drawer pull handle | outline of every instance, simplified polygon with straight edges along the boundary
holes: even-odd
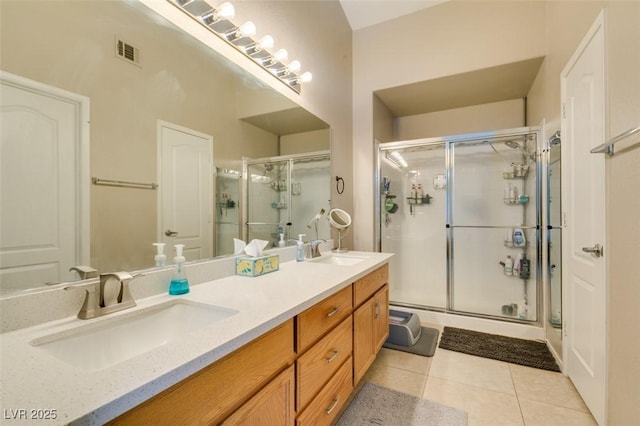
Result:
[[[333,401],[331,406],[325,410],[327,415],[328,415],[335,409],[338,404],[339,400],[339,397],[336,397]]]
[[[380,308],[379,303],[380,302],[376,301],[375,306],[375,319],[378,319],[380,315]]]
[[[334,307],[330,312],[325,315],[329,318],[336,314],[340,309],[339,307]]]
[[[333,354],[330,356],[326,358],[328,364],[334,361],[338,356],[340,352],[339,350],[334,350]]]

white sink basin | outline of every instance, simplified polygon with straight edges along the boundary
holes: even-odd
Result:
[[[81,326],[73,329],[38,338],[30,342],[32,346],[39,348],[62,361],[79,369],[93,371],[104,369],[166,344],[190,332],[209,325],[238,313],[236,310],[184,300],[176,300],[109,319],[108,317],[95,323]]]
[[[313,262],[344,266],[349,266],[354,265],[366,259],[366,257],[357,256],[353,255],[337,254],[332,254],[328,255],[323,255],[319,258],[314,259],[310,260]]]

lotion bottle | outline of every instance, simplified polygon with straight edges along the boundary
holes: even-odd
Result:
[[[297,247],[296,248],[296,261],[300,262],[305,260],[304,250],[304,246],[303,237],[307,234],[299,234],[299,236],[298,240],[296,240]]]
[[[154,243],[152,244],[156,247],[157,253],[154,257],[155,265],[156,266],[165,266],[166,264],[166,256],[164,252],[165,243]]]
[[[169,289],[169,295],[178,295],[185,294],[189,292],[189,285],[184,267],[185,259],[183,255],[183,251],[184,245],[180,244],[175,245],[176,255],[173,260],[175,264]]]
[[[513,260],[511,256],[509,255],[506,257],[504,269],[504,274],[508,276],[512,276],[513,274]]]

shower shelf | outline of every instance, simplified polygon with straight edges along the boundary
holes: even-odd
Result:
[[[506,240],[504,241],[503,242],[505,247],[517,249],[527,249],[529,246],[529,242],[527,241],[524,246],[516,246],[511,242]]]
[[[407,200],[409,204],[421,205],[422,204],[430,204],[430,200],[434,197],[432,197],[427,194],[425,197],[419,198],[408,197]]]

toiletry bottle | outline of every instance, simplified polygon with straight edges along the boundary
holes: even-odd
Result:
[[[522,276],[521,275],[521,267],[522,253],[521,253],[518,258],[515,262],[513,268],[513,276],[518,277]]]
[[[528,318],[528,307],[526,303],[527,302],[523,300],[518,306],[518,318],[523,320]]]
[[[513,238],[513,243],[514,247],[525,247],[526,245],[526,239],[525,234],[522,228],[516,228],[514,229]]]
[[[296,261],[300,262],[305,260],[304,250],[304,246],[303,237],[307,234],[299,234],[299,238],[296,242],[297,245],[296,250]]]
[[[509,276],[513,275],[513,260],[511,256],[509,255],[506,257],[504,269],[504,274]]]
[[[417,189],[415,184],[412,184],[410,197],[415,200],[417,197]]]
[[[280,241],[279,239],[278,246],[281,247],[285,247],[286,245],[286,243],[284,239],[284,233],[279,233]]]
[[[155,265],[156,266],[165,266],[166,264],[166,256],[164,252],[165,243],[154,243],[152,244],[156,247],[157,253],[154,257]]]
[[[184,245],[180,244],[175,245],[176,255],[173,260],[175,265],[170,284],[169,293],[171,295],[176,295],[185,294],[189,292],[189,285],[184,267],[185,258],[182,254]]]
[[[520,274],[520,278],[525,279],[529,279],[530,277],[530,263],[525,254],[523,252],[521,260]]]
[[[418,184],[417,189],[417,202],[418,204],[422,204],[424,197],[424,192],[421,184]]]

